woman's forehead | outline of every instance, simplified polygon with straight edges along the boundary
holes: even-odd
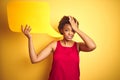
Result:
[[[65,24],[63,28],[65,29],[68,28],[72,29],[72,28],[70,24]]]

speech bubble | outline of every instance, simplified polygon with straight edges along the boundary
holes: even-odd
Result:
[[[61,35],[52,28],[50,24],[50,8],[47,2],[39,2],[35,1],[37,2],[20,1],[10,1],[12,2],[8,2],[7,6],[7,10],[8,22],[10,30],[14,32],[21,32],[21,25],[25,25],[24,26],[27,24],[30,25],[31,29],[32,27],[31,33],[44,33],[49,35],[53,37],[61,37]]]

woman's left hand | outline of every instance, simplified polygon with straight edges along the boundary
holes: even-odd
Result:
[[[69,21],[71,25],[71,26],[75,32],[78,30],[78,26],[77,21],[75,23],[75,19],[74,21],[73,17],[69,16]]]

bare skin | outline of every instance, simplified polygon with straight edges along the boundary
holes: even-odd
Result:
[[[74,37],[75,31],[83,41],[84,42],[77,43],[78,47],[78,50],[81,51],[89,52],[95,49],[96,47],[96,45],[92,39],[87,35],[79,29],[77,24],[74,20],[73,17],[69,16],[69,20],[71,24],[72,25],[68,24],[65,24],[62,30],[61,30],[63,34],[63,38],[60,42],[62,46],[69,47],[70,47],[74,44],[74,40],[73,42],[72,39]],[[57,41],[54,41],[52,42],[37,55],[35,52],[32,40],[32,37],[30,33],[31,29],[30,26],[26,25],[25,28],[21,25],[21,29],[24,34],[28,39],[28,43],[29,53],[30,58],[32,63],[36,63],[41,61],[51,54],[51,53],[55,51],[57,45]]]

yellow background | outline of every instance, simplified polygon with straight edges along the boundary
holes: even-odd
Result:
[[[45,1],[49,3],[50,7],[50,20],[51,26],[55,29],[57,29],[57,26],[59,21],[63,15],[71,15],[77,18],[80,24],[79,28],[91,37],[93,38],[97,45],[97,47],[95,51],[86,53],[87,52],[81,52],[80,55],[81,80],[120,80],[120,51],[119,49],[120,45],[120,35],[119,37],[120,31],[120,1],[118,0],[35,0],[38,1]],[[52,60],[52,55],[51,55],[46,59],[40,63],[35,64],[31,64],[30,61],[28,53],[27,42],[27,38],[21,33],[19,33],[11,32],[8,27],[7,14],[6,8],[8,0],[1,0],[0,3],[0,80],[47,80],[50,71]],[[39,51],[52,41],[57,39],[44,34],[32,34],[36,51],[38,52]],[[78,35],[75,40],[79,39]],[[16,0],[14,1],[18,1],[20,0]],[[33,0],[28,0],[31,1]]]

